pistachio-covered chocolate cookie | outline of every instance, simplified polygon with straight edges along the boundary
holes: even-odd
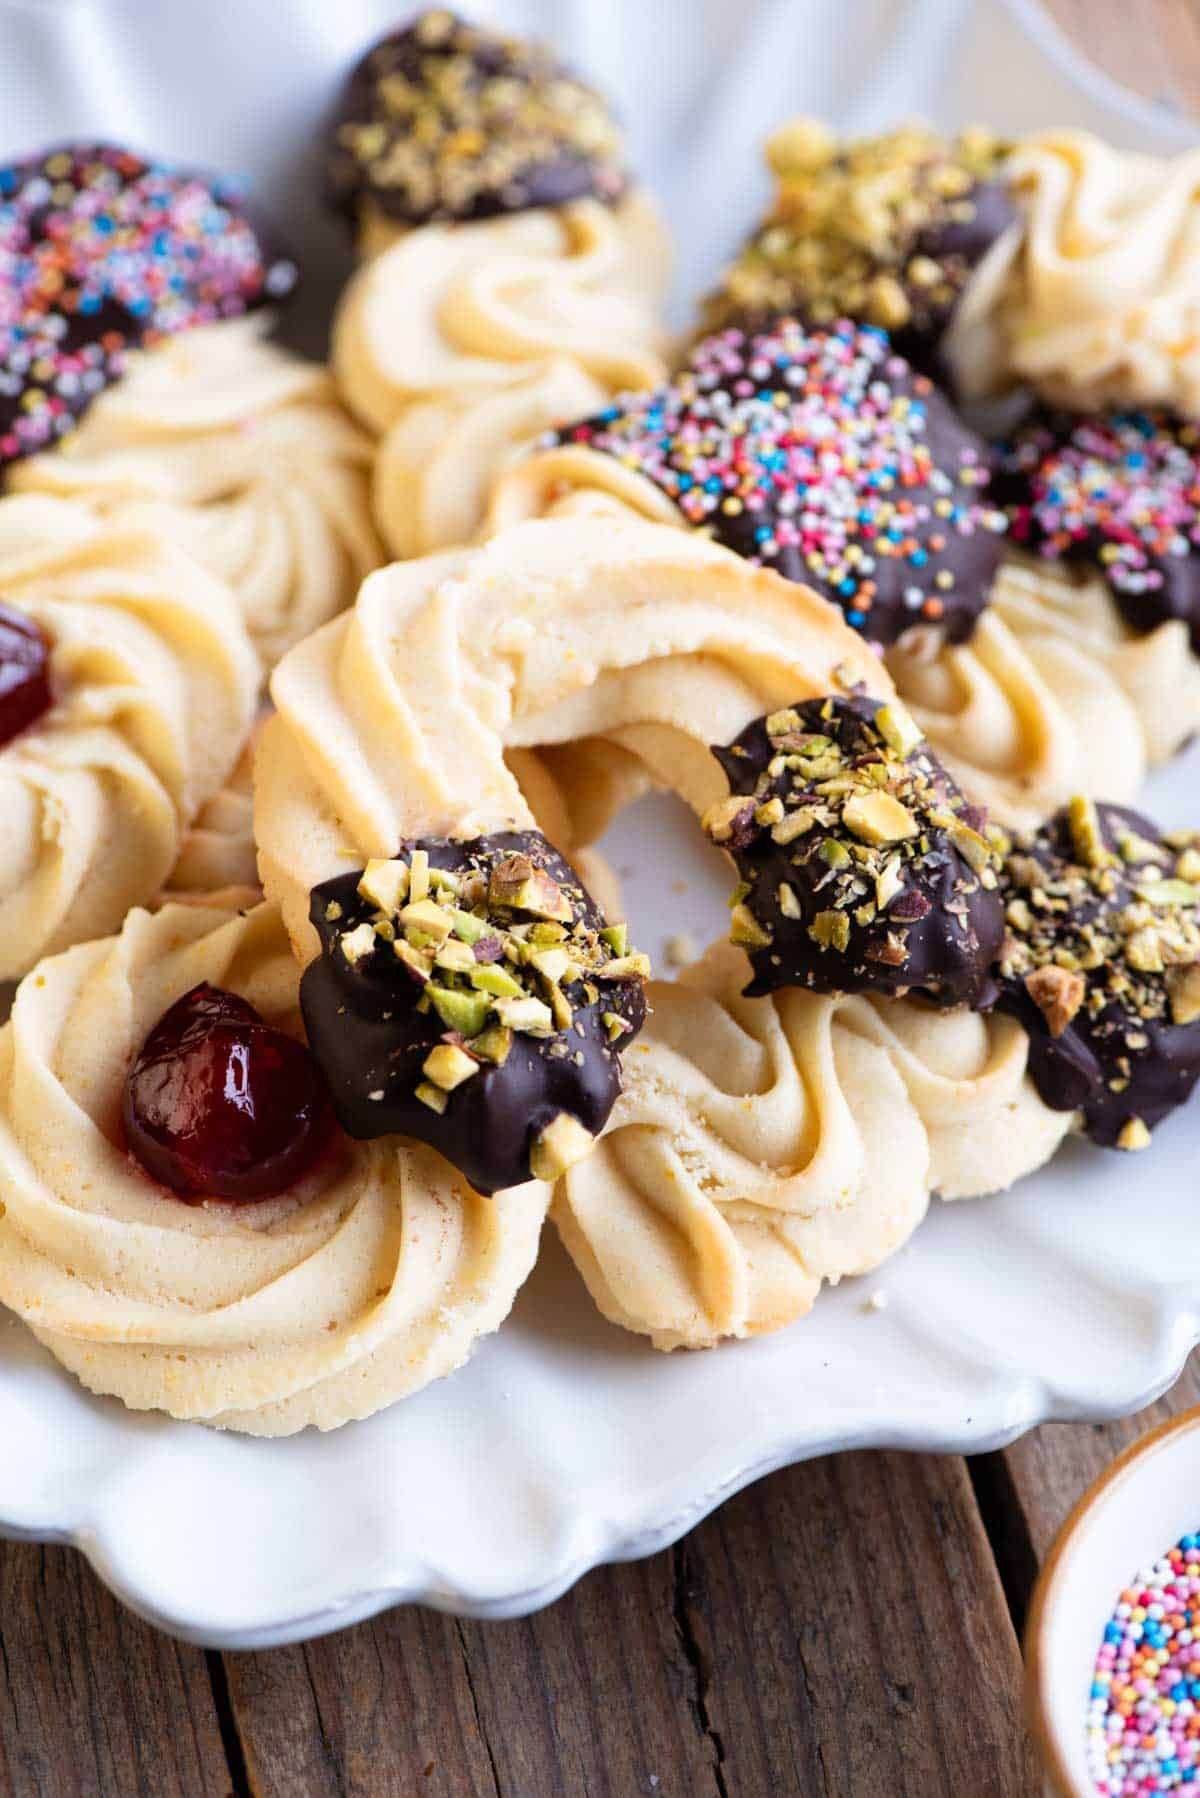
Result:
[[[397,1132],[428,1142],[461,1170],[478,1192],[489,1194],[537,1178],[552,1180],[590,1149],[621,1089],[619,1051],[644,1023],[648,959],[628,949],[624,925],[609,926],[569,865],[537,832],[504,832],[468,840],[433,838],[403,845],[396,857],[329,880],[312,891],[311,916],[323,949],[301,978],[301,1004],[310,1045],[324,1071],[339,1120],[350,1135],[366,1139]]]
[[[746,558],[813,587],[842,608],[848,622],[874,642],[890,645],[916,624],[934,626],[951,641],[965,640],[984,607],[1003,548],[1004,514],[988,502],[989,465],[984,442],[960,422],[943,395],[894,351],[883,331],[847,323],[811,330],[786,317],[757,333],[731,328],[696,345],[686,367],[661,389],[623,396],[603,412],[554,433],[549,442],[582,445],[613,456],[666,492],[687,522]]]
[[[1191,833],[1163,837],[1153,823],[1132,810],[1077,798],[1033,834],[1014,840],[1004,856],[1000,877],[1008,929],[999,963],[1000,1007],[1020,1019],[1030,1037],[1029,1070],[1042,1099],[1051,1109],[1081,1111],[1085,1132],[1097,1143],[1133,1150],[1146,1145],[1151,1128],[1188,1098],[1200,1074],[1200,837]]]
[[[997,452],[998,493],[1009,508],[1012,539],[1045,558],[1092,568],[1105,577],[1118,607],[1132,629],[1147,633],[1171,618],[1185,621],[1195,653],[1200,654],[1200,426],[1167,413],[1138,411],[1087,416],[1038,412]]]
[[[570,73],[544,46],[473,26],[443,8],[425,11],[370,49],[349,77],[331,134],[328,175],[331,199],[356,222],[365,201],[399,224],[417,225],[436,220],[465,220],[558,205],[589,196],[612,203],[625,187],[621,136],[606,102]]]
[[[922,369],[936,370],[938,347],[973,269],[1016,216],[1001,172],[1008,147],[991,133],[977,128],[947,140],[921,126],[908,125],[876,137],[840,143],[818,119],[799,118],[777,130],[767,143],[767,160],[779,186],[772,207],[705,304],[702,318],[707,329],[758,321],[779,313],[794,313],[816,325],[846,317],[886,328],[905,355]]]
[[[0,167],[0,465],[54,446],[101,391],[122,374],[128,353],[191,327],[230,318],[281,299],[297,285],[297,271],[248,211],[243,188],[231,178],[176,170],[108,144],[67,144]]]
[[[1003,910],[996,888],[996,857],[984,832],[984,816],[967,802],[900,703],[885,705],[857,696],[811,700],[755,720],[729,747],[713,749],[729,780],[731,796],[712,805],[702,822],[709,836],[732,854],[741,877],[732,902],[732,940],[747,950],[755,977],[745,991],[753,996],[796,985],[819,991],[920,992],[940,1004],[989,1004],[995,996],[989,970],[1003,938]]]

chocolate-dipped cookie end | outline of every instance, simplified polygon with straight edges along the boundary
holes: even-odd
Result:
[[[731,853],[741,878],[732,903],[732,939],[748,952],[754,977],[746,992],[756,995],[795,985],[818,991],[918,992],[940,1004],[987,1005],[995,995],[989,971],[1003,937],[1003,914],[996,888],[996,867],[983,816],[967,802],[898,701],[886,706],[858,695],[810,700],[754,721],[730,746],[714,750],[729,780],[730,797],[713,805],[703,821],[708,835]]]
[[[628,949],[624,926],[609,926],[570,866],[538,832],[502,832],[467,840],[432,838],[403,845],[397,856],[324,882],[312,893],[310,913],[322,950],[301,978],[301,1003],[310,1044],[324,1071],[339,1120],[350,1135],[364,1140],[398,1132],[430,1144],[461,1170],[477,1191],[488,1194],[537,1178],[554,1179],[587,1150],[606,1122],[621,1086],[619,1051],[642,1028],[647,959]]]

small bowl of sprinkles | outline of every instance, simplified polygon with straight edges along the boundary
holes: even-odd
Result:
[[[1026,1633],[1028,1696],[1033,1730],[1045,1771],[1047,1798],[1145,1798],[1164,1793],[1200,1793],[1200,1413],[1200,1406],[1169,1420],[1131,1445],[1079,1501],[1057,1537],[1035,1588]]]

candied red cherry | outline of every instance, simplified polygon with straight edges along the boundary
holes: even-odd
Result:
[[[122,1114],[128,1147],[151,1176],[186,1200],[216,1197],[251,1201],[279,1194],[313,1167],[333,1124],[323,1075],[305,1044],[268,1025],[247,1001],[204,982],[172,1005],[148,1035],[126,1079]]]
[[[7,743],[35,722],[49,709],[51,702],[49,674],[50,649],[48,640],[38,625],[30,618],[0,602],[0,745]]]

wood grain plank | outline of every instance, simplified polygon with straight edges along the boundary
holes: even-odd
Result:
[[[708,1727],[721,1746],[723,1779],[728,1793],[795,1792],[826,1798],[885,1793],[891,1798],[1027,1798],[1035,1783],[1021,1716],[1020,1653],[962,1459],[894,1454],[845,1454],[787,1470],[737,1496],[681,1544],[687,1610],[705,1680],[701,1694]]]
[[[328,1798],[408,1798],[416,1792],[432,1798],[498,1798],[498,1786],[475,1709],[458,1622],[429,1611],[406,1607],[340,1633],[298,1647],[224,1656],[232,1715],[241,1740],[249,1788],[256,1798]]]
[[[418,1790],[467,1798],[628,1798],[730,1798],[740,1793],[793,1792],[841,1798],[885,1790],[891,1798],[1025,1798],[1034,1779],[1021,1723],[1017,1643],[962,1460],[892,1455],[835,1457],[781,1472],[733,1500],[673,1551],[630,1566],[598,1569],[547,1612],[511,1624],[454,1624],[425,1612],[400,1612],[301,1649],[226,1657],[231,1700],[255,1798],[290,1792],[387,1795]]]
[[[490,1743],[502,1794],[541,1798],[566,1792],[605,1798],[654,1793],[657,1798],[720,1798],[719,1754],[704,1712],[703,1679],[680,1607],[675,1555],[669,1551],[642,1562],[597,1569],[554,1606],[538,1616],[502,1625],[463,1624],[463,1638],[482,1723]]]
[[[672,1557],[662,1554],[648,1562],[594,1572],[560,1602],[534,1618],[498,1624],[460,1623],[423,1610],[402,1610],[301,1648],[225,1657],[231,1702],[254,1798],[303,1792],[307,1798],[385,1798],[417,1791],[444,1798],[558,1798],[559,1794],[677,1793],[690,1798],[717,1798],[714,1748],[695,1717],[695,1675],[675,1626]]]
[[[230,1791],[232,1783],[203,1652],[181,1645],[140,1621],[116,1602],[77,1553],[63,1548],[0,1542],[0,1793],[7,1798],[90,1798],[101,1793],[118,1798],[208,1798]]]

